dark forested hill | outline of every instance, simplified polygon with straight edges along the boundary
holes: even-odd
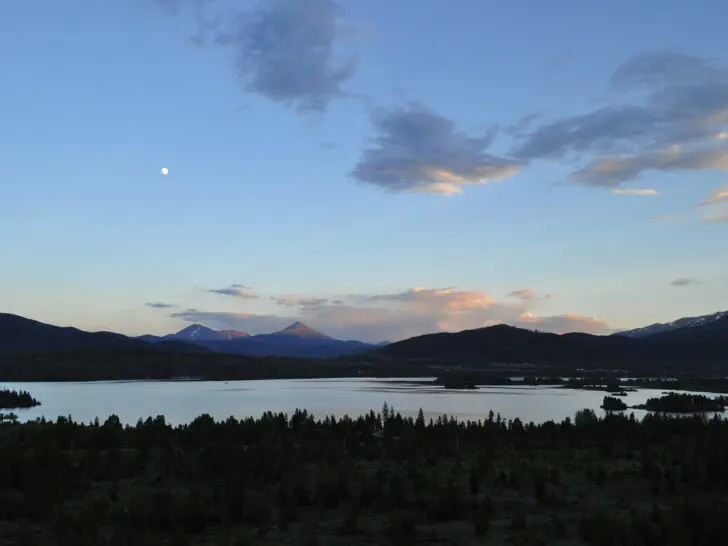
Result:
[[[458,363],[490,364],[494,363],[515,364],[525,363],[538,364],[558,364],[588,367],[602,366],[626,368],[635,366],[668,365],[710,366],[717,365],[728,365],[728,338],[721,320],[688,332],[672,331],[640,339],[634,339],[623,336],[598,336],[576,333],[562,335],[538,332],[501,325],[453,333],[444,333],[419,336],[391,344],[379,350],[378,354],[401,359],[412,359]]]
[[[59,327],[19,316],[10,314],[0,313],[0,351],[59,351],[71,349],[140,349],[150,347],[150,343],[111,332],[87,332],[71,327]],[[173,341],[152,345],[157,350],[173,352],[210,352],[202,347],[197,347],[177,341]]]

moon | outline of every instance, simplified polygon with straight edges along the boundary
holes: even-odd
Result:
[[[168,168],[164,167],[163,166],[160,171],[162,175],[167,176],[169,172]]]

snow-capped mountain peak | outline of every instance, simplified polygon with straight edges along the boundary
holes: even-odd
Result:
[[[712,314],[695,317],[684,317],[668,323],[657,323],[632,330],[617,333],[618,335],[634,338],[645,337],[659,333],[684,328],[689,328],[706,325],[728,316],[728,311],[723,311]]]
[[[193,324],[189,326],[172,335],[176,338],[181,338],[193,340],[197,340],[201,339],[214,332],[212,329],[206,327],[199,324]]]
[[[242,331],[230,330],[217,331],[199,324],[193,324],[175,333],[164,336],[164,340],[199,341],[205,341],[228,340],[250,335]]]

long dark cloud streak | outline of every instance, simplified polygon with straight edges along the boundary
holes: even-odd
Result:
[[[715,143],[716,137],[728,123],[728,70],[695,57],[664,51],[638,56],[617,68],[611,76],[610,87],[624,97],[641,97],[641,101],[609,105],[580,115],[570,116],[540,124],[534,129],[520,134],[512,155],[525,162],[541,159],[564,160],[591,159],[590,163],[572,173],[572,181],[592,186],[614,187],[637,178],[646,170],[672,171],[687,170],[728,169],[728,149]]]

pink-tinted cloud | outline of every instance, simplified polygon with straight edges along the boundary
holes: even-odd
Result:
[[[603,334],[610,331],[609,326],[603,321],[594,318],[572,313],[553,316],[542,317],[529,313],[525,313],[518,318],[521,320],[513,325],[518,326],[562,334],[572,332],[581,332],[593,334]]]
[[[699,204],[699,206],[708,206],[717,204],[725,202],[728,202],[728,183],[726,185],[710,193],[706,199]]]
[[[728,223],[728,210],[724,210],[716,213],[708,214],[704,215],[702,218],[703,221],[713,223],[711,222],[722,223]]]
[[[660,195],[658,191],[654,189],[648,189],[626,188],[616,188],[612,189],[612,193],[616,195],[628,195],[651,196],[656,196]]]
[[[321,297],[296,298],[292,297],[276,297],[272,299],[292,312],[285,315],[191,311],[176,313],[171,316],[190,322],[199,322],[215,328],[238,329],[253,333],[273,331],[298,320],[337,338],[370,341],[393,341],[427,333],[477,328],[503,323],[525,328],[563,333],[573,331],[593,333],[607,333],[611,330],[603,321],[573,313],[551,315],[535,312],[551,295],[539,295],[529,288],[514,291],[510,302],[499,302],[482,292],[475,290],[462,290],[454,287],[434,288],[415,287],[400,292],[354,295],[332,300]]]

